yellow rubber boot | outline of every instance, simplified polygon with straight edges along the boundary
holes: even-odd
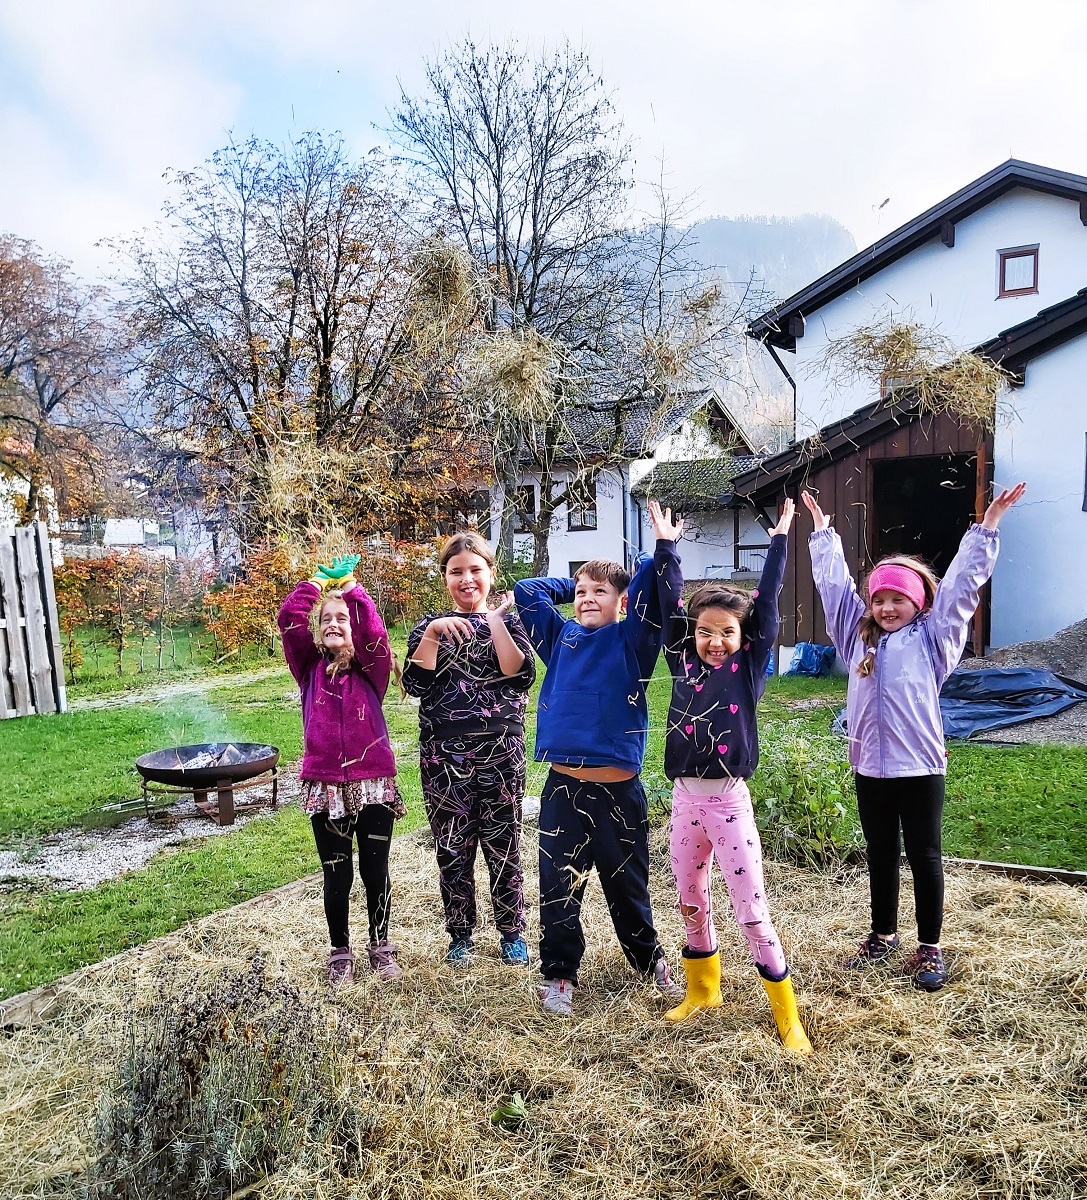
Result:
[[[768,997],[781,1039],[786,1049],[801,1055],[810,1055],[813,1051],[800,1019],[798,1012],[791,978],[787,975],[781,981],[762,979]]]
[[[700,1011],[721,1006],[723,1002],[720,987],[720,953],[716,951],[712,955],[704,957],[682,958],[687,984],[684,1000],[677,1006],[664,1014],[666,1021],[679,1022]]]

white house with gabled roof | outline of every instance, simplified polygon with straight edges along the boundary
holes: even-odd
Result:
[[[948,506],[957,506],[947,526],[967,523],[994,481],[1003,487],[1025,478],[1028,494],[1001,526],[1001,554],[992,583],[989,646],[1047,637],[1087,616],[1087,178],[1012,159],[980,177],[759,317],[748,330],[795,383],[797,444],[791,453],[736,481],[755,509],[769,501],[771,487],[797,489],[817,472],[835,488],[837,520],[849,520],[858,528],[850,565],[861,571],[890,543],[924,550],[927,526],[944,520]],[[859,380],[844,383],[831,379],[822,359],[831,341],[885,318],[931,325],[960,348],[979,350],[1015,373],[1016,384],[1009,397],[1011,416],[988,438],[979,435],[971,466],[961,444],[897,435],[874,418],[870,407],[880,400],[875,384]],[[894,418],[903,426],[925,419],[904,410]],[[795,597],[807,596],[807,580],[796,579]],[[909,504],[896,503],[895,490],[910,493]],[[800,553],[808,532],[800,516]]]

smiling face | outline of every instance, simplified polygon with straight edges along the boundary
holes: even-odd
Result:
[[[468,551],[461,551],[450,558],[446,563],[443,576],[446,588],[458,612],[465,613],[486,612],[487,600],[494,579],[494,570],[481,555]]]
[[[902,628],[913,620],[919,611],[914,602],[900,592],[883,588],[872,596],[870,604],[873,617],[881,629],[886,632],[891,632]]]
[[[626,593],[620,593],[614,585],[605,581],[594,580],[584,573],[577,577],[575,582],[574,607],[575,618],[585,628],[591,630],[597,629],[618,621],[621,613],[625,611]]]
[[[349,609],[342,599],[330,598],[322,604],[319,620],[320,639],[323,646],[333,653],[352,646]]]
[[[741,622],[737,613],[718,607],[707,607],[699,612],[696,619],[694,632],[696,652],[701,660],[708,665],[716,667],[724,663],[727,658],[739,650],[742,640]]]

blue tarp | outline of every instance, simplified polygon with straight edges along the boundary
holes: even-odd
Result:
[[[1029,720],[1054,714],[1087,699],[1087,687],[1073,680],[1044,670],[1032,668],[989,668],[978,670],[956,670],[946,680],[940,693],[940,705],[945,737],[965,740],[978,733],[1014,725]],[[845,709],[841,709],[831,729],[842,735],[847,734]]]
[[[800,642],[795,646],[792,660],[785,674],[822,677],[830,674],[836,655],[834,647],[806,642]]]
[[[956,670],[946,680],[939,694],[945,737],[964,739],[981,732],[1005,727],[1036,718],[1053,715],[1087,698],[1087,688],[1071,679],[1037,668],[989,668],[978,670]]]

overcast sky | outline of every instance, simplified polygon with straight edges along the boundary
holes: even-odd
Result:
[[[339,130],[359,153],[383,142],[388,109],[421,84],[422,63],[465,36],[552,45],[565,37],[585,48],[610,87],[638,150],[638,175],[653,178],[663,155],[673,191],[695,196],[698,216],[827,212],[845,224],[862,247],[1010,156],[1087,175],[1087,100],[1082,57],[1087,46],[1087,5],[1080,0],[680,0],[533,0],[402,0],[381,5],[355,0],[0,0],[0,230],[31,238],[93,276],[108,266],[94,242],[153,224],[166,194],[163,172],[196,166],[233,134],[283,141],[308,129]]]

